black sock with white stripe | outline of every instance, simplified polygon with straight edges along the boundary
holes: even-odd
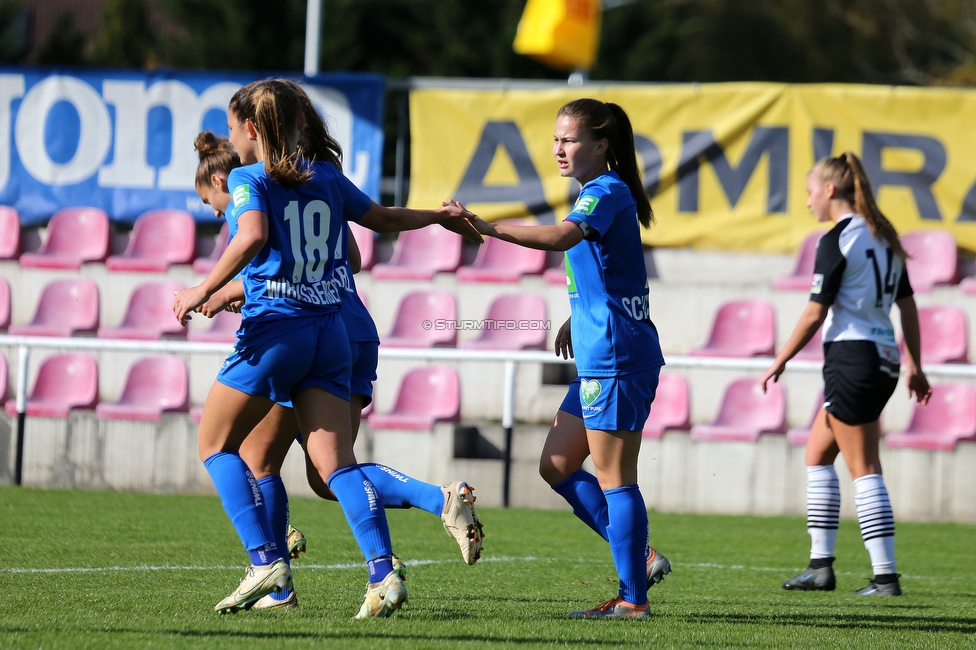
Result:
[[[894,532],[895,534],[894,518],[885,484],[880,474],[869,474],[854,480],[856,510],[865,547],[869,552],[874,574],[878,576],[895,573]]]
[[[808,532],[811,538],[810,560],[818,560],[833,559],[836,541],[840,509],[840,494],[838,478],[833,465],[807,466],[807,516]]]

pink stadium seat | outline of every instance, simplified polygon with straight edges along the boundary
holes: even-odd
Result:
[[[747,357],[773,354],[775,345],[775,317],[772,305],[765,301],[753,299],[745,299],[728,302],[722,305],[716,314],[709,339],[704,347],[691,350],[689,356],[710,356]]]
[[[8,366],[6,358],[0,353],[0,401],[6,401],[8,394]],[[16,404],[14,408],[16,409]]]
[[[123,254],[110,256],[106,262],[106,268],[115,271],[164,272],[173,264],[189,264],[193,258],[195,247],[195,222],[190,214],[181,210],[151,210],[142,214],[135,223],[128,246]]]
[[[946,383],[932,386],[933,393],[927,406],[915,408],[910,422],[906,431],[888,433],[884,438],[886,446],[897,448],[910,448],[930,450],[954,450],[958,441],[976,441],[976,390],[968,383]]]
[[[760,384],[756,379],[747,378],[734,381],[727,387],[716,419],[710,424],[693,425],[691,429],[692,439],[698,441],[739,441],[756,442],[762,433],[784,433],[786,429],[786,406],[785,393],[781,384],[770,382],[767,386],[768,392],[764,394]]]
[[[381,345],[389,347],[423,348],[428,347],[454,347],[457,343],[457,331],[454,326],[457,316],[457,306],[455,296],[449,291],[430,290],[412,292],[403,297],[397,309],[392,328],[389,334],[381,337]]]
[[[75,408],[86,409],[94,408],[98,399],[98,367],[94,358],[86,354],[59,354],[47,358],[41,365],[32,390],[27,401],[26,412],[28,416],[59,418],[67,418],[70,410]],[[10,414],[16,414],[16,398],[6,402],[6,411]]]
[[[900,236],[902,245],[910,256],[906,263],[911,284],[915,292],[928,292],[937,284],[956,284],[958,280],[958,265],[956,239],[950,231],[938,229],[926,229],[905,233]]]
[[[391,412],[385,414],[373,413],[368,420],[372,429],[402,429],[431,431],[436,421],[460,422],[460,381],[457,371],[452,367],[436,365],[431,365],[412,370],[406,374],[401,382],[395,403]]]
[[[97,416],[104,419],[144,420],[157,421],[163,412],[187,412],[189,408],[188,373],[186,363],[177,356],[154,356],[140,359],[130,366],[120,400],[114,403],[100,403],[96,409]]]
[[[228,225],[225,220],[217,236],[214,248],[209,256],[196,259],[193,263],[192,267],[195,272],[201,274],[208,274],[214,267],[226,248],[228,243],[229,235]]]
[[[814,361],[823,362],[824,358],[822,337],[822,325],[810,340],[794,357],[794,359],[809,361]]]
[[[457,271],[456,276],[459,281],[478,282],[517,282],[524,275],[539,275],[545,271],[547,260],[547,251],[531,249],[495,238],[486,238],[484,243],[479,247],[477,257],[470,266],[462,266]],[[522,225],[536,223],[524,220],[509,220],[504,223]]]
[[[918,307],[918,313],[921,341],[921,355],[923,365],[951,363],[968,363],[968,328],[966,314],[961,308],[950,306]]]
[[[21,239],[19,215],[15,208],[4,206],[0,206],[0,259],[15,259],[20,255],[21,249]]]
[[[6,278],[0,277],[0,330],[5,330],[9,327],[11,318],[11,291],[10,286]]]
[[[823,406],[824,398],[824,392],[822,387],[818,392],[808,426],[805,428],[792,428],[787,431],[787,440],[790,445],[801,446],[805,446],[816,417]]]
[[[969,276],[962,279],[959,285],[961,292],[969,295],[976,294],[976,276]]]
[[[187,328],[177,321],[172,310],[175,293],[183,290],[185,286],[175,281],[160,281],[141,284],[135,288],[130,298],[122,323],[117,327],[112,328],[100,327],[97,332],[99,338],[111,338],[157,340],[166,335],[180,337],[185,336]]]
[[[203,406],[201,405],[197,405],[190,408],[189,413],[189,417],[192,422],[199,424],[202,418]]]
[[[663,373],[660,377],[654,401],[651,406],[650,414],[643,427],[642,434],[644,438],[661,438],[666,430],[687,430],[690,424],[690,393],[688,384],[683,376],[667,373]]]
[[[24,253],[20,258],[20,266],[29,268],[78,269],[86,262],[104,262],[108,254],[110,234],[108,216],[102,209],[87,207],[75,207],[61,209],[51,217],[47,230],[47,238],[37,253]]]
[[[471,349],[499,349],[504,350],[545,349],[549,324],[545,299],[537,294],[526,292],[499,296],[490,305],[485,320],[486,322],[477,339],[460,341],[457,347]]]
[[[375,261],[375,232],[358,224],[350,221],[349,228],[355,240],[360,252],[361,260],[361,270],[366,271],[373,268]]]
[[[211,320],[211,327],[204,331],[188,331],[187,336],[188,341],[205,342],[227,342],[231,343],[236,342],[237,338],[236,334],[241,324],[242,318],[241,314],[223,310],[215,315]],[[198,314],[194,318],[204,318],[202,315]]]
[[[564,262],[546,269],[543,273],[543,277],[546,283],[564,286],[568,286],[568,280],[565,268],[565,264]]]
[[[462,237],[439,227],[428,227],[423,229],[401,232],[396,243],[390,262],[386,264],[375,264],[371,272],[375,279],[408,279],[431,280],[437,272],[455,272],[459,266],[462,258]]]
[[[69,337],[78,333],[95,333],[99,325],[100,309],[99,290],[96,284],[87,278],[77,277],[51,281],[45,286],[40,296],[34,317],[28,325],[11,325],[8,333],[16,335]]]
[[[778,290],[786,290],[809,291],[812,284],[812,276],[815,266],[817,246],[825,231],[816,231],[809,234],[801,244],[796,253],[793,270],[790,275],[776,278],[773,283],[773,287]]]

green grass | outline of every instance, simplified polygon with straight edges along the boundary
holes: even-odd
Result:
[[[672,560],[675,572],[649,592],[653,619],[591,622],[566,618],[568,609],[597,605],[616,593],[616,579],[607,545],[567,512],[480,509],[488,536],[483,560],[473,568],[462,565],[456,546],[435,517],[419,511],[391,511],[389,515],[396,550],[408,563],[410,602],[390,619],[355,621],[366,577],[356,545],[337,505],[297,498],[292,504],[292,520],[308,535],[308,554],[294,563],[300,610],[216,615],[212,606],[236,586],[247,560],[216,497],[22,489],[0,487],[0,648],[346,648],[637,647],[976,647],[976,526],[898,523],[897,544],[904,596],[896,599],[858,598],[852,592],[865,584],[871,570],[854,521],[842,520],[837,552],[838,590],[831,593],[785,593],[779,584],[805,565],[808,542],[803,519],[650,514],[652,542]]]

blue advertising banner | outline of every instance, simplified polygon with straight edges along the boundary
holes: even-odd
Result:
[[[103,208],[113,221],[131,223],[145,210],[165,208],[188,210],[199,223],[214,222],[213,212],[198,197],[193,184],[198,158],[192,144],[198,132],[205,129],[227,135],[226,107],[230,98],[243,84],[273,75],[262,73],[62,69],[0,66],[0,204],[17,208],[23,225],[43,224],[60,207],[87,206]],[[361,189],[378,202],[380,190],[384,83],[382,76],[351,74],[320,75],[312,78],[288,74],[305,87],[343,149],[344,173]]]

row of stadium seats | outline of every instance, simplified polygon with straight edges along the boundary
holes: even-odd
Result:
[[[208,273],[228,242],[226,224],[222,227],[212,254],[195,260],[195,222],[188,212],[177,210],[152,210],[141,215],[134,225],[128,246],[123,254],[109,256],[109,221],[105,212],[96,208],[64,208],[51,217],[46,240],[36,253],[20,253],[20,219],[13,208],[0,206],[0,259],[19,259],[21,266],[34,268],[79,269],[84,262],[104,262],[110,270],[163,272],[172,264],[193,264],[195,272]],[[480,247],[476,258],[470,266],[462,266],[462,237],[439,228],[429,228],[401,233],[388,263],[376,263],[375,240],[372,232],[355,224],[350,225],[361,251],[363,270],[372,270],[373,277],[380,280],[397,279],[430,280],[439,272],[453,272],[461,282],[517,282],[523,275],[543,275],[550,283],[565,284],[563,267],[549,267],[546,252],[525,248],[492,238]],[[915,291],[928,292],[936,285],[951,285],[959,282],[957,246],[951,231],[926,229],[901,234],[901,240],[910,257],[907,264]],[[809,291],[818,241],[824,232],[818,231],[808,236],[797,250],[792,274],[774,280],[774,289]],[[961,291],[976,294],[976,276],[961,280]]]
[[[949,231],[937,229],[926,229],[900,234],[900,240],[909,256],[906,264],[913,289],[917,292],[930,292],[935,285],[953,285],[959,283],[957,244],[954,235]],[[772,284],[776,290],[810,291],[816,256],[817,245],[824,232],[818,231],[812,233],[802,242],[795,255],[793,270],[790,275],[776,278]],[[959,288],[965,293],[976,293],[976,275],[962,280]]]
[[[765,394],[758,380],[747,378],[736,380],[726,387],[716,416],[711,423],[690,425],[690,404],[688,384],[682,377],[665,373],[661,375],[657,394],[643,430],[644,437],[660,438],[666,430],[690,430],[691,439],[698,441],[724,441],[757,442],[762,434],[786,434],[788,442],[793,445],[805,445],[815,417],[823,404],[822,390],[816,397],[810,423],[804,428],[787,429],[785,388],[779,383],[769,383]],[[931,399],[926,407],[915,407],[908,425],[904,431],[888,433],[883,438],[889,447],[950,451],[961,441],[976,442],[976,389],[968,383],[957,382],[934,385]]]
[[[193,341],[233,342],[241,321],[238,314],[223,312],[213,319],[209,330],[189,331],[175,321],[169,308],[173,293],[184,288],[180,283],[170,281],[145,283],[134,288],[122,321],[117,327],[99,327],[99,289],[92,280],[80,278],[53,280],[42,289],[31,323],[10,325],[10,286],[0,277],[0,327],[15,335],[54,336],[95,333],[100,337],[152,340],[167,336],[184,336]],[[452,291],[422,290],[404,294],[397,307],[391,331],[382,337],[383,344],[390,347],[451,347],[493,349],[546,349],[547,330],[540,325],[548,319],[545,299],[536,293],[526,292],[500,295],[490,304],[478,339],[458,342],[458,302]],[[691,356],[748,357],[774,354],[776,341],[774,308],[770,303],[755,298],[724,303],[716,312],[706,345],[689,351]],[[935,305],[919,308],[923,364],[968,363],[968,323],[965,313],[959,307]],[[796,357],[808,360],[823,360],[823,353],[818,334]]]
[[[21,253],[19,217],[14,209],[0,206],[0,259],[19,259],[21,266],[29,268],[80,269],[83,263],[102,262],[113,271],[165,272],[171,264],[192,264],[195,271],[202,274],[210,271],[226,246],[228,236],[226,222],[222,227],[212,254],[195,260],[196,226],[191,214],[180,210],[152,210],[141,215],[135,222],[127,249],[120,255],[109,255],[110,241],[109,218],[102,209],[81,207],[62,209],[53,215],[48,225],[46,238],[36,253]],[[429,228],[401,233],[389,263],[375,263],[375,239],[372,232],[356,224],[350,224],[361,252],[363,270],[373,269],[376,279],[432,279],[437,272],[457,272],[458,280],[476,282],[517,282],[522,275],[543,275],[554,284],[566,284],[563,268],[547,268],[547,252],[528,249],[495,239],[488,240],[470,266],[462,266],[462,237],[440,228]]]
[[[774,355],[776,347],[775,315],[773,306],[766,301],[755,299],[729,301],[721,305],[715,315],[708,340],[704,346],[688,351],[690,356],[743,357]],[[921,352],[922,364],[968,363],[968,322],[964,310],[953,306],[937,306],[918,307],[918,313],[922,345]],[[822,362],[823,354],[820,330],[794,358]]]
[[[43,361],[28,398],[25,412],[30,416],[65,418],[71,409],[95,409],[98,416],[107,419],[158,420],[164,412],[189,412],[192,420],[199,422],[202,407],[189,408],[189,383],[186,362],[172,354],[138,359],[130,367],[118,402],[98,403],[98,368],[95,359],[85,354],[57,354]],[[810,424],[805,428],[787,430],[785,390],[781,384],[770,383],[765,393],[754,378],[738,379],[727,385],[716,416],[711,423],[690,425],[690,393],[687,381],[679,375],[664,373],[642,435],[649,438],[661,438],[666,430],[689,430],[693,441],[757,442],[762,434],[785,434],[790,445],[804,445],[815,417],[824,401],[822,392],[816,396]],[[426,365],[407,372],[402,378],[392,410],[387,413],[364,412],[364,417],[373,429],[431,430],[436,422],[461,422],[460,377],[454,368],[442,365]],[[889,433],[884,438],[888,446],[934,450],[953,450],[959,441],[976,441],[976,390],[968,383],[935,384],[929,406],[915,409],[906,431]],[[7,361],[0,355],[0,396],[6,397]],[[16,400],[6,401],[7,413],[16,414]]]
[[[136,286],[130,297],[122,322],[116,327],[100,327],[100,299],[98,286],[90,279],[78,277],[51,281],[42,289],[32,321],[25,324],[10,324],[10,285],[0,277],[0,330],[6,329],[12,335],[39,336],[69,336],[94,333],[103,338],[157,340],[163,337],[185,337],[190,341],[234,342],[241,320],[240,315],[224,311],[213,318],[209,329],[190,331],[176,321],[170,307],[174,293],[183,289],[183,285],[174,281],[150,282]],[[391,331],[382,338],[383,345],[394,347],[459,347],[481,349],[545,349],[548,331],[545,326],[548,320],[545,298],[537,294],[526,292],[499,296],[490,304],[484,321],[479,326],[480,336],[474,340],[458,342],[458,308],[454,294],[447,291],[428,290],[408,293],[400,301]]]
[[[99,418],[112,419],[158,421],[163,413],[189,412],[192,419],[198,423],[202,407],[189,408],[189,376],[186,362],[174,355],[162,355],[139,358],[130,366],[118,402],[99,402],[98,364],[92,356],[80,352],[51,355],[40,366],[26,403],[26,415],[38,417],[67,418],[71,409],[94,409]],[[373,428],[431,430],[436,421],[460,422],[460,378],[455,368],[438,365],[427,365],[410,371],[402,378],[393,409],[388,413],[378,414],[368,409],[363,413]],[[0,355],[0,398],[6,399],[8,370],[6,358]],[[16,399],[8,399],[5,406],[7,414],[17,414]]]

